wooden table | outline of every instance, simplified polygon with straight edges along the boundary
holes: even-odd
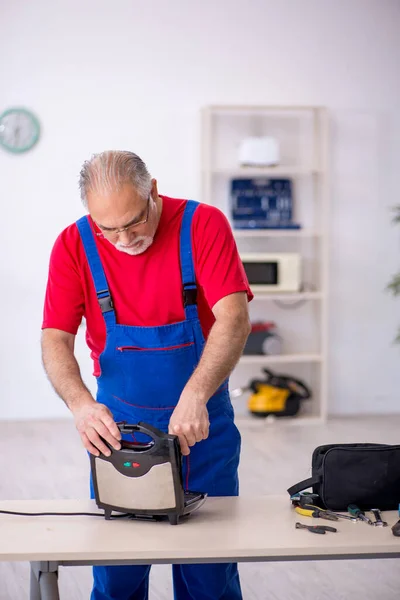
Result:
[[[288,496],[271,496],[259,497],[243,496],[239,498],[209,498],[201,509],[177,526],[172,526],[167,522],[147,522],[118,519],[109,521],[97,516],[15,516],[0,514],[0,561],[31,561],[31,600],[58,600],[58,566],[92,565],[223,562],[294,561],[400,557],[400,539],[393,536],[390,527],[399,519],[396,511],[383,513],[389,527],[373,527],[361,522],[354,523],[345,519],[335,523],[324,520],[302,517],[292,510]],[[17,501],[0,501],[0,509],[28,512],[100,512],[92,500],[23,500]],[[319,535],[295,528],[296,521],[308,524],[324,524],[336,526],[338,532]]]

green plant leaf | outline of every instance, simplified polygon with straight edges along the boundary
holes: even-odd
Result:
[[[394,275],[390,283],[387,285],[386,290],[396,296],[400,295],[400,273]]]
[[[392,222],[396,224],[399,223],[400,223],[400,205],[398,206],[393,207],[394,216],[392,220]]]
[[[396,273],[392,278],[389,284],[387,285],[386,290],[395,296],[400,296],[400,273]],[[392,219],[392,224],[400,224],[400,205],[392,207],[392,212],[394,213],[394,217]],[[394,340],[394,343],[400,344],[400,327]]]

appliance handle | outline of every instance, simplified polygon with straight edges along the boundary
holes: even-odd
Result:
[[[117,426],[122,434],[132,434],[136,432],[139,432],[148,436],[154,441],[154,445],[150,446],[152,450],[159,445],[163,439],[175,437],[177,436],[171,436],[156,428],[149,424],[142,422],[135,424],[129,424],[125,422],[116,422]],[[138,444],[138,449],[141,448],[143,449],[143,446]],[[135,447],[131,444],[129,444],[131,448]]]
[[[311,391],[305,383],[297,379],[292,377],[288,378],[288,386],[291,391],[297,391],[290,388],[290,382],[294,383],[296,385],[300,388],[301,391],[299,395],[304,399],[309,399],[311,396]]]
[[[296,392],[290,386],[290,382],[294,383],[300,390],[299,396],[300,395],[302,399],[308,399],[312,396],[310,388],[303,382],[289,375],[279,374],[275,374],[270,370],[266,368],[262,368],[263,372],[267,375],[267,381],[257,381],[254,383],[267,383],[274,375],[278,379],[286,380],[285,381],[292,392]],[[254,391],[257,392],[256,388]]]

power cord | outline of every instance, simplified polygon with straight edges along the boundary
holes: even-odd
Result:
[[[38,512],[40,513],[0,510],[0,514],[5,514],[21,516],[94,516],[101,517],[105,518],[105,513],[73,512],[66,513],[62,512]],[[164,519],[163,515],[154,515],[127,513],[123,513],[121,514],[111,514],[110,519],[112,520],[120,518],[126,518],[127,520],[150,521],[156,522]]]
[[[32,513],[2,510],[0,510],[0,513],[5,514],[15,515],[22,516],[99,516],[104,518],[104,513],[75,512],[66,513],[62,512],[46,512]],[[110,518],[119,518],[128,517],[132,515],[128,514],[122,514],[114,515]]]

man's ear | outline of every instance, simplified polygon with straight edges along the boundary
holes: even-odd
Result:
[[[157,180],[153,178],[151,181],[151,194],[153,199],[157,198],[158,196]]]

